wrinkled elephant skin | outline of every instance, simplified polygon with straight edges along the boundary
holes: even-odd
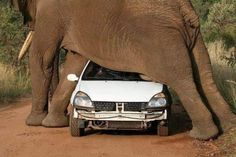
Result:
[[[166,84],[173,88],[178,94],[187,112],[192,120],[193,128],[190,133],[192,137],[205,140],[213,137],[217,135],[219,129],[225,130],[235,126],[235,115],[231,113],[229,107],[219,92],[213,80],[211,67],[208,54],[199,30],[199,20],[189,0],[75,0],[66,1],[61,0],[27,0],[25,6],[21,7],[28,14],[24,21],[35,31],[32,43],[30,49],[30,65],[32,85],[32,93],[33,97],[31,113],[27,120],[27,125],[40,125],[51,127],[67,126],[68,122],[65,112],[71,94],[76,84],[66,80],[66,75],[70,73],[80,74],[88,59],[89,59],[105,67],[115,70],[134,72],[141,73],[156,81]],[[48,94],[52,77],[54,62],[58,49],[62,47],[69,50],[60,81],[54,93],[48,113],[44,119],[42,118],[45,113],[45,106],[48,101]],[[208,108],[201,98],[203,96],[207,98]],[[214,123],[212,116],[213,112],[217,117]],[[218,128],[215,124],[219,124]]]

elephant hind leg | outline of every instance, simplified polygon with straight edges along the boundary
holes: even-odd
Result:
[[[43,120],[42,125],[48,127],[59,127],[68,126],[68,118],[65,113],[66,110],[72,93],[76,85],[76,82],[71,82],[67,80],[67,75],[71,73],[74,74],[78,76],[80,75],[87,61],[84,57],[78,54],[70,52],[68,52],[66,58],[66,59],[62,73],[59,83],[52,98],[51,104],[50,105],[49,112],[45,119]]]
[[[191,66],[191,61],[188,49],[187,49],[183,40],[181,36],[177,32],[172,32],[170,36],[164,40],[158,40],[153,44],[146,48],[151,50],[150,54],[154,54],[157,56],[152,56],[152,58],[149,58],[147,66],[147,71],[146,75],[152,78],[153,80],[158,81],[165,83],[174,89],[177,93],[179,97],[182,102],[184,107],[192,121],[193,127],[191,131],[190,136],[198,139],[206,140],[212,138],[218,134],[218,129],[214,123],[210,112],[205,105],[201,99],[201,97],[196,87],[193,76],[193,70]],[[169,44],[167,48],[160,49],[161,46],[165,44],[166,41],[174,41],[174,44]],[[161,65],[154,68],[152,66],[156,64]],[[156,49],[155,53],[151,52]],[[147,55],[148,53],[146,49]]]
[[[232,113],[229,106],[224,99],[220,93],[214,81],[212,71],[210,60],[205,46],[202,39],[201,34],[200,34],[198,38],[195,46],[193,50],[193,56],[195,64],[195,71],[198,71],[198,78],[195,79],[201,94],[206,96],[207,102],[211,111],[217,116],[213,118],[217,121],[215,122],[219,124],[219,128],[224,132],[231,128],[236,126],[236,115]]]
[[[52,78],[50,86],[49,97],[49,102],[51,102],[52,98],[53,95],[55,91],[57,86],[58,86],[59,82],[59,55],[56,55],[54,60],[52,72]]]
[[[193,76],[193,71],[191,66],[191,62],[188,51],[182,41],[176,39],[175,41],[176,45],[167,47],[169,49],[163,49],[161,55],[157,50],[156,56],[149,60],[149,63],[147,67],[148,71],[147,75],[154,79],[155,81],[159,81],[168,85],[176,91],[180,99],[192,122],[193,127],[190,133],[191,137],[203,140],[207,140],[214,137],[218,134],[218,129],[213,121],[211,112],[207,108],[203,102],[195,84]],[[155,68],[152,67],[156,63],[162,66]],[[166,58],[168,58],[168,62],[166,62]],[[173,36],[176,38],[177,36]]]
[[[201,140],[207,140],[214,137],[218,135],[218,129],[215,125],[212,119],[212,115],[201,100],[201,98],[196,88],[196,86],[194,82],[193,81],[192,77],[190,77],[183,80],[180,80],[174,83],[173,88],[178,94],[182,102],[184,107],[186,110],[192,121],[193,128],[190,132],[190,136]]]

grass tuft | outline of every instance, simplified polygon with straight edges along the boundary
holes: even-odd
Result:
[[[17,98],[26,94],[30,92],[30,83],[29,76],[26,74],[22,72],[17,72],[17,71],[13,69],[0,64],[0,102],[3,103],[14,101]]]
[[[236,113],[236,83],[235,85],[236,79],[236,69],[231,67],[225,66],[226,65],[213,64],[213,69],[214,79],[216,83],[218,88],[225,99],[229,104],[233,112]]]

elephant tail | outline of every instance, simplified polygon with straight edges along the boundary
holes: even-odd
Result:
[[[199,33],[196,39],[196,41],[191,53],[192,63],[194,73],[195,81],[196,84],[200,94],[208,107],[215,116],[215,120],[217,124],[222,126],[218,127],[223,130],[229,126],[226,125],[228,125],[226,121],[228,121],[234,117],[234,116],[231,111],[229,106],[224,99],[220,93],[217,87],[213,78],[213,73],[209,56],[208,52],[203,40],[201,33]]]
[[[179,0],[180,10],[181,13],[184,19],[185,23],[190,24],[190,26],[194,28],[198,28],[200,25],[199,21],[199,17],[195,11],[193,6],[190,0]]]

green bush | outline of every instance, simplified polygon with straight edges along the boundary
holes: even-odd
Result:
[[[225,49],[234,48],[236,47],[236,0],[192,0],[196,10],[200,16],[201,26],[204,38],[204,39],[207,43],[216,41],[218,40],[223,41],[225,48]],[[228,64],[229,65],[233,67],[236,65],[236,54],[235,54],[230,57],[224,56],[222,57]]]
[[[25,68],[26,64],[25,60],[19,64],[17,60],[18,53],[24,41],[26,34],[26,28],[23,26],[22,17],[19,13],[13,10],[9,7],[5,1],[0,1],[0,62],[9,65],[13,66],[14,68],[23,67]]]
[[[14,99],[27,93],[30,91],[30,84],[27,67],[27,63],[26,59],[19,63],[17,62],[18,53],[24,41],[26,34],[26,28],[23,26],[22,17],[19,13],[11,9],[7,3],[9,1],[1,0],[0,3],[0,102],[4,102],[14,100]]]
[[[210,7],[208,17],[204,27],[206,33],[205,34],[207,41],[211,42],[217,40],[223,40],[225,44],[226,48],[234,47],[236,44],[236,1],[232,0],[222,0],[219,2],[214,4]]]

